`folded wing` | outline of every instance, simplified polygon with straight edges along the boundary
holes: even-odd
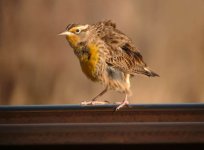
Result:
[[[143,74],[151,77],[153,76],[157,76],[159,75],[155,73],[149,69],[148,68],[146,64],[143,60],[143,58],[141,54],[133,44],[132,42],[127,36],[117,29],[115,24],[109,20],[109,21],[100,22],[96,24],[95,25],[96,33],[97,31],[99,37],[107,44],[107,48],[109,49],[109,54],[106,59],[106,63],[110,66],[111,66],[120,70],[123,72],[133,75],[138,74]]]

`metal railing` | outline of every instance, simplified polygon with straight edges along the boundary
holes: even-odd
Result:
[[[0,106],[0,145],[45,145],[84,144],[175,144],[204,143],[204,104],[154,104],[150,105],[131,105],[131,108],[124,109],[119,111],[114,112],[115,105],[86,106],[74,105],[63,105],[17,106]]]

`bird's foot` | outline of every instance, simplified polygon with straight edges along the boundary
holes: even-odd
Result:
[[[117,111],[122,108],[126,106],[129,107],[129,105],[127,104],[129,104],[128,100],[124,100],[123,102],[116,102],[116,104],[121,104],[114,110]]]
[[[108,104],[111,102],[107,101],[101,101],[93,100],[95,101],[92,100],[90,101],[83,101],[82,100],[81,105],[101,105]]]

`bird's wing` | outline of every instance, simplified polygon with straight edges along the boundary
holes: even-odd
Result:
[[[137,74],[142,74],[149,75],[149,71],[147,68],[147,66],[143,60],[142,56],[139,51],[132,51],[130,46],[128,43],[124,43],[124,45],[120,47],[113,47],[109,49],[111,49],[110,54],[111,54],[106,60],[107,64],[114,67],[115,68],[117,68],[122,71],[126,73],[134,75],[134,74],[139,73]]]
[[[103,40],[109,50],[109,54],[106,58],[106,62],[108,65],[118,69],[122,71],[123,72],[134,75],[134,74],[138,73],[139,74],[144,74],[148,76],[154,76],[150,73],[154,73],[148,69],[146,64],[143,60],[143,58],[141,54],[132,43],[132,42],[127,36],[117,29],[115,24],[109,20],[110,21],[106,21],[100,22],[94,25],[94,27],[99,38]]]

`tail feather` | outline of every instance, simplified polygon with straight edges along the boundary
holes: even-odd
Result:
[[[145,68],[143,69],[145,70],[144,74],[150,77],[160,77],[158,74],[153,71],[149,70],[151,69]]]

